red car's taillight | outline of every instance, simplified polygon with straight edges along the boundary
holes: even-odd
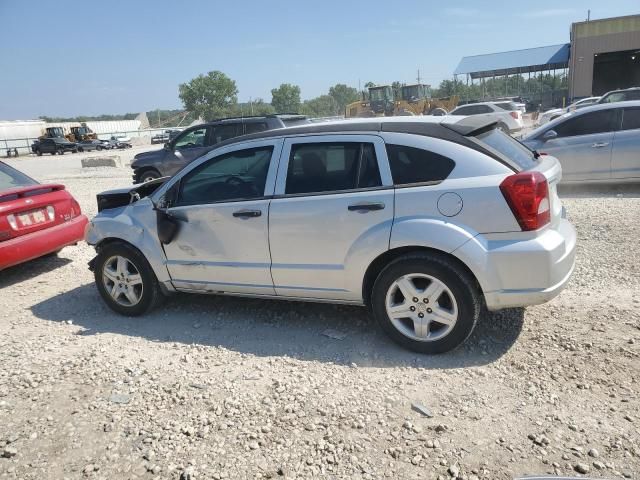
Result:
[[[517,120],[519,117],[519,115],[517,111],[510,111],[510,116],[513,116],[511,117]]]
[[[548,184],[546,177],[539,172],[523,172],[509,176],[500,184],[500,189],[522,230],[525,231],[537,230],[550,222],[550,204]]]
[[[80,215],[81,213],[81,209],[79,204],[76,200],[72,198],[71,201],[71,210],[72,218],[74,218]]]

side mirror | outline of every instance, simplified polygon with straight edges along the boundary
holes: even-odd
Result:
[[[169,151],[172,150],[170,142],[166,142],[165,144],[164,142],[164,147],[163,147],[164,149]]]
[[[165,245],[171,243],[179,231],[180,225],[179,221],[165,210],[157,208],[156,210],[157,228],[158,240]]]
[[[547,131],[546,131],[542,137],[543,140],[548,140],[553,139],[558,137],[558,135],[556,131],[552,129]]]

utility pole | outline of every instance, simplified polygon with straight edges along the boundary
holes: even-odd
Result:
[[[421,84],[421,80],[420,71],[418,68],[417,73],[417,80],[418,84]]]

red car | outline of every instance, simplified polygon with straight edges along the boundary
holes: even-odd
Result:
[[[0,161],[0,270],[59,250],[68,245],[75,244],[83,239],[87,219],[81,212],[79,204],[65,189],[65,185],[55,184],[41,184],[24,174]]]

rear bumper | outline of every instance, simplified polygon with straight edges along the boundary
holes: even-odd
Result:
[[[561,219],[558,225],[528,239],[500,238],[499,234],[477,242],[469,242],[459,249],[461,254],[472,256],[475,261],[477,276],[483,289],[487,308],[491,310],[513,307],[519,307],[544,303],[558,295],[568,282],[574,269],[576,250],[576,233],[574,227],[565,219]]]
[[[31,260],[56,251],[64,247],[78,242],[83,240],[85,227],[88,221],[86,216],[81,215],[73,219],[62,224],[9,240],[0,243],[0,270]]]

